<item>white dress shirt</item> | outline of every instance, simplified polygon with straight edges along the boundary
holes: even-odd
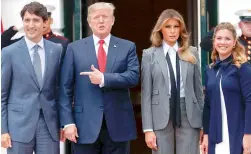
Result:
[[[178,47],[178,43],[177,41],[173,47],[172,47],[167,44],[163,41],[162,45],[165,57],[168,52],[171,61],[175,77],[175,79],[177,79],[176,74],[177,74],[176,71],[176,52],[178,51],[179,45]],[[185,93],[184,86],[181,73],[182,71],[181,67],[180,69],[180,97],[185,97]],[[144,132],[149,132],[153,131],[153,129],[145,129]],[[172,85],[171,84],[171,80],[170,78],[168,79],[169,85]],[[170,86],[169,90],[169,94],[171,95],[171,86]],[[167,70],[169,73],[170,75],[168,64],[167,65]],[[175,50],[170,50],[168,49],[172,48]]]
[[[37,45],[39,46],[38,51],[38,53],[40,57],[41,63],[42,77],[43,79],[45,68],[45,55],[44,42],[43,38],[37,43],[35,43],[30,40],[25,36],[24,38],[27,45],[28,51],[29,49],[29,54],[32,62],[33,64],[33,62],[34,46]]]
[[[110,41],[111,35],[110,34],[105,38],[101,40],[105,40],[104,41],[103,47],[106,53],[107,56],[108,54],[108,49]],[[100,45],[99,42],[101,39],[96,36],[93,34],[94,45],[95,47],[96,55],[98,58],[98,50]]]

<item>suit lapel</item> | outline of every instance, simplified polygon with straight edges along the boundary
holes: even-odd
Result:
[[[116,57],[118,53],[117,49],[119,48],[118,43],[119,39],[113,36],[111,36],[109,45],[108,50],[107,60],[106,63],[106,71],[104,72],[112,72],[112,70]]]
[[[95,51],[93,36],[90,36],[86,38],[85,41],[85,45],[87,46],[82,46],[81,49],[82,49],[86,52],[83,52],[84,54],[82,55],[87,57],[87,59],[85,60],[89,61],[89,63],[94,65],[95,68],[99,68],[97,59],[96,50]],[[86,56],[85,54],[86,53]]]
[[[43,88],[48,76],[50,68],[49,66],[51,66],[51,63],[53,59],[52,58],[52,53],[51,49],[46,41],[47,40],[44,40],[44,44],[45,58],[45,66],[43,78],[43,82],[41,88],[41,89]]]
[[[156,57],[156,58],[159,64],[163,75],[167,86],[169,89],[169,81],[168,77],[169,79],[168,73],[167,62],[165,57],[164,52],[162,47],[158,47],[157,49],[156,47],[156,53],[155,51]]]
[[[188,62],[184,61],[180,59],[179,61],[180,63],[181,71],[182,79],[184,87],[185,87],[186,83],[187,72]]]
[[[35,72],[31,59],[29,52],[29,48],[28,50],[27,45],[24,38],[23,37],[20,41],[20,44],[17,46],[19,47],[21,52],[19,53],[21,53],[20,56],[23,61],[23,63],[27,69],[29,73],[30,74],[32,79],[38,88],[39,88],[39,84],[37,80]]]

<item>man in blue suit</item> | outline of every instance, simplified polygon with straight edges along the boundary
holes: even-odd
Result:
[[[57,108],[58,85],[58,81],[60,66],[60,59],[62,51],[62,46],[43,39],[43,28],[45,23],[48,18],[46,8],[41,4],[37,2],[32,2],[24,6],[20,14],[22,18],[25,35],[21,40],[7,47],[2,49],[1,95],[1,143],[2,147],[7,148],[7,154],[31,154],[34,152],[37,154],[59,154],[59,124]]]
[[[64,126],[65,137],[73,142],[73,154],[129,154],[129,141],[136,138],[136,127],[132,105],[130,100],[129,89],[137,85],[139,78],[139,65],[136,53],[136,48],[134,43],[130,41],[115,37],[110,34],[114,21],[114,17],[113,13],[115,8],[111,3],[98,2],[88,7],[88,16],[87,20],[92,31],[93,35],[69,44],[66,53],[61,72],[60,95],[60,116],[61,126]]]

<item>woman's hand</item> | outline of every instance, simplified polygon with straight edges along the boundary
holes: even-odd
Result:
[[[251,134],[244,134],[243,141],[243,154],[251,154]]]
[[[152,149],[152,150],[156,150],[157,151],[156,134],[155,136],[155,133],[152,131],[147,131],[149,132],[145,132],[145,141],[148,147]]]
[[[201,145],[203,141],[203,139],[204,133],[202,128],[200,131],[200,137],[199,144]]]

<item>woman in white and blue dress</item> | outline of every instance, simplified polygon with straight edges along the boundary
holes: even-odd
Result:
[[[213,40],[213,51],[211,56],[213,64],[208,65],[205,76],[205,82],[206,92],[204,109],[203,114],[203,126],[205,135],[201,146],[203,154],[207,153],[210,154],[251,154],[251,66],[247,61],[244,49],[237,40],[237,36],[236,31],[233,25],[229,23],[220,23],[215,29]]]

